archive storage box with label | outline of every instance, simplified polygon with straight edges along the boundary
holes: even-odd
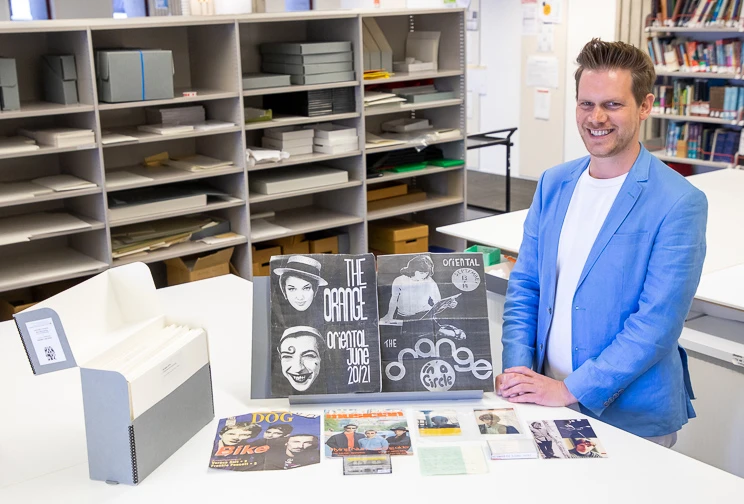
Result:
[[[5,111],[16,110],[20,110],[20,104],[19,91],[15,59],[9,58],[0,58],[0,110]]]
[[[174,71],[172,52],[165,50],[123,50],[101,50],[96,52],[96,71],[99,97],[100,101],[111,103],[163,99],[172,99],[174,95],[173,75]]]
[[[135,485],[153,471],[203,427],[213,419],[214,411],[207,334],[202,328],[190,328],[171,320],[162,308],[148,267],[140,262],[109,270],[16,315],[15,320],[34,373],[38,375],[80,366],[90,479]]]
[[[45,100],[51,102],[68,105],[78,103],[77,74],[75,59],[75,55],[44,55],[42,59],[42,74]]]

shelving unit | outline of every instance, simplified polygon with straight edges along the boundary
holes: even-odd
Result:
[[[70,174],[94,183],[96,187],[15,199],[0,199],[0,218],[42,211],[65,211],[90,223],[91,228],[64,231],[26,242],[0,246],[0,292],[95,274],[107,268],[137,261],[156,263],[172,258],[235,247],[232,263],[242,277],[252,278],[251,245],[278,238],[317,231],[348,232],[351,253],[367,252],[367,221],[393,215],[431,225],[430,229],[464,220],[465,202],[465,169],[432,167],[412,173],[392,173],[366,180],[367,154],[411,148],[410,144],[365,149],[365,131],[378,132],[381,121],[399,117],[427,117],[436,127],[460,130],[455,134],[428,142],[441,147],[448,158],[465,159],[465,38],[463,9],[321,12],[226,16],[0,23],[0,43],[4,57],[16,58],[22,106],[20,111],[0,112],[0,136],[15,135],[19,128],[70,127],[94,129],[97,143],[78,147],[42,147],[35,151],[0,154],[0,183],[24,182],[49,175]],[[260,44],[269,42],[332,41],[351,40],[354,58],[355,79],[343,82],[250,90],[242,90],[242,74],[260,71]],[[157,48],[173,51],[175,98],[122,103],[98,102],[94,54],[98,49],[119,47]],[[229,220],[236,238],[214,244],[187,242],[145,254],[112,259],[111,233],[121,226],[198,213]],[[281,162],[248,166],[245,148],[259,145],[265,129],[333,122],[358,129],[360,149],[342,154],[315,154],[292,157]],[[364,16],[374,17],[390,42],[395,60],[404,59],[405,36],[412,31],[441,31],[438,71],[399,73],[386,80],[363,81],[361,29]],[[205,207],[116,220],[108,215],[108,194],[133,189],[199,181],[229,195],[229,199],[210,203]],[[315,117],[277,117],[267,122],[245,124],[243,107],[261,106],[263,96],[337,88],[353,88],[357,108],[353,112]],[[348,171],[348,183],[272,195],[253,194],[247,190],[252,172],[316,163]],[[433,78],[437,84],[456,91],[456,99],[364,111],[363,89],[375,84],[413,81]],[[236,124],[219,130],[195,131],[174,135],[159,135],[137,131],[136,126],[146,123],[146,107],[204,105],[207,118]],[[42,54],[75,54],[79,104],[65,105],[44,102],[39,64]],[[427,201],[368,213],[366,202],[366,187],[393,180],[405,180],[414,188],[428,192]],[[166,151],[172,158],[200,154],[233,162],[232,166],[194,173],[169,167],[144,168],[142,159]],[[251,215],[273,211],[270,222],[283,230],[252,236]],[[105,183],[110,175],[123,170],[151,179],[117,184]],[[459,251],[465,242],[433,233],[429,242]],[[102,132],[135,135],[137,141],[101,144]],[[182,96],[185,91],[196,91],[196,96]]]

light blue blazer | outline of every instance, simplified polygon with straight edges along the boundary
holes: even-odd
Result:
[[[694,397],[689,378],[686,353],[677,343],[700,278],[706,247],[707,198],[701,192],[641,146],[641,151],[620,190],[591,250],[579,280],[572,304],[573,371],[563,383],[579,401],[582,412],[630,432],[645,437],[666,435],[677,431],[695,415],[691,402]],[[524,235],[518,258],[509,280],[504,313],[503,336],[503,369],[523,365],[542,373],[556,290],[556,260],[561,229],[571,197],[580,175],[589,166],[589,156],[548,169],[541,177],[524,225]]]

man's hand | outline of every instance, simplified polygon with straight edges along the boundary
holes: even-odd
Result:
[[[521,366],[513,368],[506,369],[503,374],[497,376],[495,381],[496,393],[511,402],[518,403],[532,403],[545,406],[566,406],[579,402],[561,381],[555,380],[541,375],[526,367]]]

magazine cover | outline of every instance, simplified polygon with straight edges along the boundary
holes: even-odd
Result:
[[[499,435],[508,434],[522,434],[522,427],[514,408],[499,408],[497,409],[480,409],[474,410],[475,417],[481,434],[495,434]]]
[[[563,420],[532,422],[529,426],[537,444],[540,457],[544,459],[555,458],[606,458],[607,454],[596,435],[588,420],[584,419],[573,419],[571,420]]]
[[[276,256],[271,259],[271,322],[272,360],[271,388],[273,397],[303,394],[330,394],[380,391],[380,363],[375,263],[373,254],[347,255],[314,254],[310,255]]]
[[[378,297],[380,321],[380,343],[382,359],[382,391],[402,391],[493,390],[493,376],[491,359],[490,336],[482,254],[467,253],[457,254],[387,255],[378,257]]]
[[[220,419],[210,461],[209,468],[240,471],[284,470],[319,463],[320,453],[319,441],[320,431],[320,416],[285,412],[261,412]]]
[[[325,411],[324,439],[326,456],[331,457],[341,457],[351,455],[385,453],[391,455],[409,455],[413,454],[409,432],[404,411],[390,409],[374,410],[334,409]]]
[[[417,415],[418,431],[420,436],[455,436],[461,434],[461,429],[457,414],[454,410],[442,409],[444,410],[418,410]]]

